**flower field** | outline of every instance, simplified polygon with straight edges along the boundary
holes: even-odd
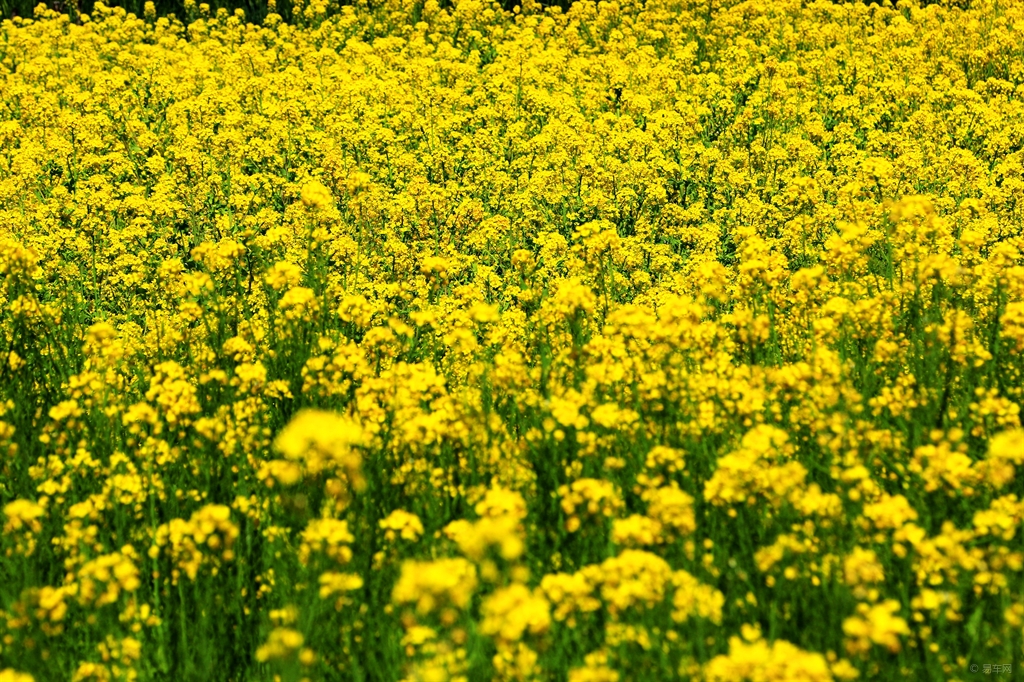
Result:
[[[285,24],[272,3],[263,24],[187,2],[187,17],[138,16],[98,3],[91,15],[70,16],[45,9],[0,27],[0,682],[349,680],[637,682],[641,681],[1024,680],[1024,4],[1000,0],[872,5],[793,0],[626,0],[544,8],[532,0],[510,12],[482,0],[364,0],[341,7],[318,0],[293,6]]]

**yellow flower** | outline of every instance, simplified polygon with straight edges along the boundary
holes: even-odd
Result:
[[[507,642],[514,642],[520,640],[526,631],[534,635],[546,632],[550,625],[550,615],[548,602],[540,591],[532,591],[523,584],[514,584],[507,587],[500,588],[484,599],[481,608],[481,632]]]
[[[380,527],[385,530],[386,537],[389,541],[394,539],[396,532],[403,540],[412,541],[417,540],[423,534],[424,529],[419,517],[414,514],[398,509],[393,512],[379,522]]]
[[[681,537],[691,535],[697,528],[692,496],[674,486],[667,486],[646,491],[641,495],[648,505],[648,516],[656,520],[664,528],[668,530],[674,535]]]
[[[634,514],[624,519],[617,519],[613,521],[611,538],[616,544],[627,546],[649,546],[663,542],[661,523],[648,517]]]
[[[584,666],[569,670],[569,682],[618,682],[620,678],[620,673],[609,666],[609,658],[606,652],[599,651],[587,655],[584,659]]]
[[[354,490],[360,490],[366,485],[361,471],[362,457],[357,447],[364,442],[364,433],[361,427],[353,421],[334,413],[315,410],[305,410],[298,413],[278,435],[274,443],[277,450],[288,460],[301,463],[309,474],[314,476],[324,471],[343,473]]]
[[[313,553],[321,553],[340,564],[348,563],[352,557],[352,552],[349,545],[354,541],[354,537],[349,530],[347,521],[331,519],[312,519],[302,533],[301,542],[298,552],[299,561],[304,565],[308,563]]]
[[[332,572],[325,572],[319,576],[319,595],[321,599],[327,599],[333,596],[337,596],[335,603],[335,609],[339,611],[348,604],[352,603],[353,599],[346,596],[346,593],[361,589],[364,583],[361,577],[355,574]]]
[[[893,529],[902,527],[905,523],[916,520],[918,516],[917,511],[912,507],[904,496],[900,495],[891,496],[884,493],[879,501],[865,505],[863,513],[865,519],[870,520],[877,529]]]
[[[844,582],[855,589],[855,595],[862,599],[865,594],[861,586],[883,582],[885,578],[884,570],[874,550],[866,549],[859,547],[854,547],[850,555],[844,561]]]
[[[10,668],[0,670],[0,682],[35,682],[35,678],[29,674],[16,671]]]
[[[46,513],[45,507],[38,503],[25,499],[17,499],[4,505],[3,511],[4,519],[3,533],[14,540],[14,547],[7,550],[8,557],[12,552],[26,556],[32,555],[36,549],[37,541],[37,535],[42,531],[42,524],[40,520]]]
[[[667,562],[659,556],[643,550],[627,549],[617,556],[609,558],[599,565],[593,565],[583,568],[581,572],[591,584],[598,585],[602,599],[614,618],[634,608],[652,607],[663,600],[667,587],[671,584],[672,572]]]
[[[492,517],[485,517],[474,522],[462,520],[455,521],[447,525],[444,530],[445,534],[457,543],[460,550],[467,556],[476,561],[482,560],[491,548],[496,548],[503,559],[510,561],[520,558],[524,550],[524,544],[522,536],[522,524],[514,515]]]
[[[547,575],[542,578],[540,586],[551,603],[555,608],[553,615],[556,621],[564,621],[569,620],[571,625],[574,621],[574,614],[592,612],[601,608],[601,602],[593,596],[595,584],[592,580],[592,576],[581,573],[569,574],[561,573]]]
[[[907,622],[901,617],[896,615],[901,609],[899,602],[890,599],[876,605],[858,604],[857,615],[847,618],[843,623],[843,632],[847,635],[846,646],[849,653],[853,655],[866,653],[874,645],[880,645],[895,653],[901,649],[900,636],[909,635],[910,631]]]
[[[329,189],[317,180],[310,180],[302,186],[300,197],[303,204],[308,207],[321,210],[329,207],[333,205],[333,198]]]
[[[96,607],[114,603],[118,600],[122,592],[134,592],[140,587],[141,583],[139,570],[135,563],[137,557],[131,545],[126,545],[121,551],[100,556],[83,564],[75,576],[78,584],[77,600],[81,604]]]
[[[423,562],[411,561],[403,563],[400,576],[394,588],[392,599],[396,604],[402,605],[409,604],[414,605],[418,614],[425,615],[444,605],[451,605],[459,609],[465,609],[477,587],[477,577],[476,568],[462,557]]]
[[[1024,468],[1024,429],[1018,429],[1004,431],[992,437],[989,442],[987,456],[984,460],[974,465],[980,479],[996,489],[1002,488],[1012,481],[1016,473],[1020,468]]]
[[[269,268],[264,277],[265,283],[276,291],[279,291],[297,286],[301,282],[302,276],[302,271],[299,266],[287,261],[280,261]]]
[[[807,652],[784,640],[777,640],[769,644],[757,636],[745,642],[737,636],[729,639],[729,654],[714,657],[704,668],[704,674],[709,682],[723,682],[737,680],[752,682],[832,682],[833,676],[825,656],[817,653]]]
[[[45,515],[45,508],[37,503],[29,500],[19,499],[5,505],[3,509],[5,518],[4,533],[12,533],[24,529],[37,534],[41,529],[41,524],[38,519]]]
[[[256,660],[262,663],[268,661],[286,659],[298,653],[305,641],[304,636],[299,632],[291,628],[277,627],[270,632],[266,642],[257,648],[255,655]]]
[[[582,478],[569,485],[563,485],[559,487],[558,492],[561,508],[570,517],[566,527],[570,532],[574,532],[580,528],[580,516],[601,517],[613,517],[623,505],[619,492],[613,483],[602,479]]]
[[[717,589],[699,582],[695,577],[683,570],[673,572],[672,582],[675,589],[673,597],[673,608],[672,619],[677,622],[684,622],[694,616],[706,619],[716,624],[721,623],[725,598],[724,594]]]
[[[229,561],[234,559],[234,545],[240,533],[239,529],[230,519],[231,509],[224,505],[206,505],[191,515],[188,520],[177,518],[157,527],[149,554],[152,558],[156,558],[163,547],[168,547],[176,566],[172,575],[176,583],[179,570],[184,570],[190,580],[196,580],[201,565],[208,564],[215,575],[220,560]]]

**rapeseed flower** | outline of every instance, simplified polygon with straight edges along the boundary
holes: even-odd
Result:
[[[954,678],[975,659],[1006,662],[1020,645],[1024,463],[1024,268],[1020,2],[809,3],[793,0],[524,3],[510,11],[494,0],[269,3],[265,21],[187,0],[183,17],[163,16],[147,1],[134,13],[96,1],[88,16],[38,8],[0,28],[0,454],[0,656],[14,661],[0,679],[221,678],[467,680],[855,679]]]

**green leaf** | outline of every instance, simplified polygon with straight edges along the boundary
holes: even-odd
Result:
[[[966,631],[972,644],[972,649],[977,643],[979,639],[981,625],[984,612],[984,605],[979,605],[971,615],[966,625]]]

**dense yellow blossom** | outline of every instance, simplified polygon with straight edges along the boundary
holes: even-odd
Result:
[[[11,668],[7,668],[3,670],[0,670],[0,681],[5,682],[34,682],[34,677],[30,674],[18,672]]]
[[[708,680],[724,682],[730,680],[777,682],[832,682],[835,678],[824,655],[803,651],[789,642],[779,640],[770,644],[759,638],[747,643],[738,637],[732,637],[729,643],[729,654],[714,658],[706,667],[705,674]]]
[[[187,0],[181,16],[159,16],[157,4],[137,2],[137,13],[96,2],[87,15],[61,2],[0,24],[0,680],[304,680],[511,681],[967,679],[974,665],[1021,665],[1024,475],[1024,4],[1004,1],[640,0],[499,3],[494,0],[269,0],[265,20]]]
[[[414,604],[418,613],[424,616],[440,606],[450,604],[461,609],[467,606],[477,586],[477,575],[473,565],[460,557],[429,562],[409,562],[403,565],[401,575],[394,588],[393,599],[398,604]]]
[[[848,635],[847,649],[851,654],[864,653],[874,644],[886,647],[893,652],[899,651],[901,647],[900,636],[909,634],[908,623],[902,618],[894,614],[900,610],[900,604],[894,600],[888,600],[884,603],[870,606],[863,604],[858,605],[857,614],[845,620],[843,624],[843,630]]]
[[[549,605],[546,599],[520,584],[514,584],[504,588],[500,588],[485,599],[481,607],[482,620],[481,631],[509,642],[518,641],[526,632],[537,634],[547,631],[550,625]]]
[[[379,522],[380,527],[386,531],[386,538],[393,539],[396,535],[405,540],[413,541],[418,539],[424,533],[424,528],[419,518],[415,515],[400,509],[396,509]]]

